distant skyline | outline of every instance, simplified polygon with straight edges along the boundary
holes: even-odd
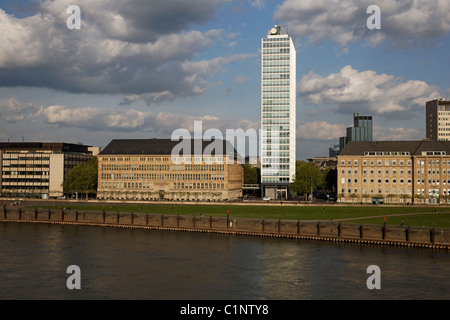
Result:
[[[373,116],[373,140],[416,140],[425,138],[425,102],[435,98],[450,98],[449,70],[450,34],[450,2],[446,0],[287,0],[283,1],[245,0],[172,0],[160,1],[138,0],[74,0],[34,1],[17,0],[1,2],[0,10],[0,141],[45,141],[78,142],[103,148],[114,138],[169,138],[174,130],[180,128],[193,129],[194,121],[203,120],[203,128],[234,129],[260,129],[260,42],[270,28],[277,24],[288,30],[295,43],[297,54],[297,159],[302,160],[316,156],[327,156],[329,146],[338,144],[347,127],[352,125],[354,112]],[[66,23],[71,14],[66,12],[68,5],[78,5],[81,12],[81,30],[68,30]],[[366,11],[371,4],[381,8],[381,29],[369,30],[365,24],[370,15]]]

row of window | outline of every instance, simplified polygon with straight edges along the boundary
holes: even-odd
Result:
[[[152,173],[101,173],[101,180],[204,180],[202,181],[208,180],[212,181],[221,180],[225,180],[224,174],[182,174],[176,173],[172,174]]]
[[[263,125],[286,124],[290,124],[290,119],[283,118],[281,119],[263,119]]]
[[[290,104],[290,100],[286,99],[278,99],[272,100],[275,98],[270,98],[272,99],[264,100],[263,101],[263,107],[264,105],[271,106],[289,106]]]
[[[263,80],[286,80],[290,79],[290,77],[289,73],[284,73],[282,74],[263,74]]]
[[[197,171],[201,172],[206,171],[224,171],[226,166],[222,165],[188,165],[184,164],[170,165],[154,164],[156,165],[144,164],[101,164],[101,169],[108,171],[159,171],[157,172],[164,171]]]
[[[288,67],[272,67],[268,68],[263,68],[262,73],[263,71],[263,74],[280,73],[288,73],[290,72],[290,68]]]
[[[390,169],[385,169],[385,175],[389,175],[390,173]],[[403,170],[405,169],[399,169],[400,176],[401,175],[403,175],[405,171]],[[365,175],[367,174],[367,169],[362,169],[362,174]],[[397,174],[397,169],[392,169],[392,174],[395,175]],[[375,171],[374,169],[370,169],[370,175],[374,175]],[[377,171],[378,175],[381,175],[382,173],[382,169],[378,169]],[[354,169],[353,171],[356,176],[358,173],[358,169]],[[348,169],[347,173],[350,175],[351,173],[352,175],[352,169]],[[407,170],[408,175],[411,175],[412,170],[410,169]],[[341,169],[341,174],[344,175],[345,173],[345,169]]]
[[[290,61],[288,60],[273,60],[271,61],[264,61],[262,65],[264,68],[267,67],[289,67],[290,65]]]
[[[440,185],[440,179],[428,179],[428,184],[433,185]],[[391,180],[387,178],[384,180],[385,184],[389,184],[391,181],[392,185],[397,183],[397,178],[394,178]],[[351,183],[357,184],[358,182],[358,178],[353,178],[355,179],[348,178],[347,181],[348,184],[353,184]],[[442,184],[445,185],[447,184],[450,185],[450,179],[442,179]],[[425,182],[425,179],[417,179],[417,183],[418,185],[423,184],[424,186]],[[368,180],[366,178],[362,179],[362,184],[367,184]],[[404,179],[399,179],[399,184],[404,184]],[[345,184],[345,178],[341,178],[341,184]],[[374,184],[375,180],[374,179],[370,179],[370,184]],[[382,179],[377,179],[377,183],[380,184],[382,183]],[[412,180],[411,179],[407,179],[407,184],[411,184]]]
[[[101,185],[103,190],[106,189],[140,189],[138,190],[146,189],[150,189],[153,185],[148,182],[102,182]],[[224,183],[195,183],[173,182],[173,189],[206,189],[204,190],[213,189],[224,189]]]
[[[389,184],[391,182],[392,184],[396,184],[398,179],[394,178],[391,180],[387,178],[387,179],[383,180],[385,181],[385,184]],[[353,178],[355,179],[348,178],[347,181],[348,184],[352,184],[352,182],[356,184],[358,183],[358,178]],[[367,184],[367,179],[365,178],[361,180],[363,184]],[[375,182],[375,180],[374,179],[370,179],[370,184],[374,184]],[[382,183],[382,179],[377,179],[377,183],[380,184]],[[399,179],[400,184],[404,184],[404,179]],[[344,184],[345,182],[345,178],[341,178],[341,183]],[[407,179],[407,183],[410,184],[411,184],[411,179]]]
[[[41,178],[3,178],[2,181],[2,183],[48,183],[49,181],[49,179]]]
[[[400,195],[405,195],[405,191],[402,187],[397,194],[397,188],[391,188],[393,189],[386,188],[384,194],[382,188],[378,188],[376,193],[374,188],[366,189],[368,188],[363,188],[362,193],[363,195],[370,194],[370,195],[385,196],[392,194],[395,195],[399,194]],[[345,195],[349,195],[353,194],[358,195],[358,188],[353,188],[355,189],[349,188],[342,188],[341,193]],[[439,190],[428,190],[428,195],[433,196],[437,196],[440,194]],[[425,195],[425,188],[416,188],[416,195]],[[442,189],[442,195],[450,195],[450,189]],[[412,189],[408,188],[406,191],[406,195],[412,196]]]
[[[26,175],[43,176],[47,176],[49,175],[49,171],[2,171],[3,177],[12,176],[21,176]]]
[[[290,91],[290,87],[288,86],[272,86],[268,87],[264,87],[263,89],[263,93],[287,93],[285,92],[289,93]]]
[[[290,53],[290,48],[265,48],[264,47],[263,52],[264,55],[269,54],[286,54]]]
[[[397,189],[395,188],[390,189],[388,188],[385,189],[385,193],[383,194],[383,192],[382,188],[378,188],[377,193],[375,193],[375,189],[373,188],[368,189],[363,187],[362,194],[368,194],[373,195],[377,194],[378,196],[382,195],[386,195],[384,196],[391,194],[396,195],[397,193]],[[355,189],[350,188],[344,189],[346,188],[341,188],[341,193],[345,195],[346,194],[348,195],[355,194],[357,195],[359,191],[358,188],[353,188]],[[406,190],[408,195],[412,195],[412,189],[409,188]],[[405,194],[405,189],[401,188],[399,193],[401,195]]]
[[[278,157],[285,157],[289,157],[289,152],[283,151],[275,152],[267,151],[263,151],[262,154],[263,157],[275,157],[275,159],[278,159]],[[283,159],[280,158],[279,161],[280,162],[282,162]],[[287,162],[289,162],[288,160]]]
[[[390,165],[390,163],[395,166],[397,163],[401,166],[405,165],[405,162],[409,167],[411,164],[411,160],[407,160],[406,162],[403,160],[390,160],[386,159],[385,158],[384,163],[385,167]],[[371,166],[374,166],[376,161],[376,164],[379,166],[383,165],[383,161],[382,160],[363,160],[361,165],[366,166],[369,162]],[[360,161],[356,160],[341,160],[341,166],[345,166],[347,162],[347,166],[358,166]]]
[[[31,192],[37,190],[44,190],[48,191],[49,187],[47,186],[31,186],[15,185],[12,185],[8,186],[2,186],[2,193],[11,192]]]
[[[411,160],[403,161],[405,160],[392,160],[387,159],[383,160],[363,160],[361,165],[365,166],[369,164],[372,166],[376,165],[381,166],[384,162],[384,166],[389,166],[390,164],[394,166],[398,164],[401,166],[405,165],[405,163],[409,166],[411,166],[412,162]],[[356,160],[341,160],[341,163],[340,161],[341,166],[358,166],[360,161]],[[439,166],[441,162],[439,161],[441,160],[427,160],[427,164],[430,165],[434,165]],[[417,160],[416,164],[424,166],[425,164],[425,160],[423,160],[417,159]],[[442,165],[449,165],[450,167],[450,160],[442,160]]]

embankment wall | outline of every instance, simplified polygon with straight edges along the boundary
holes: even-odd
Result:
[[[266,236],[346,242],[441,249],[450,250],[450,229],[428,228],[397,227],[382,225],[346,224],[334,222],[326,222],[322,221],[316,222],[307,221],[254,219],[231,217],[216,217],[201,215],[190,216],[186,215],[173,215],[96,211],[56,210],[20,209],[22,208],[4,209],[0,213],[0,222],[19,222],[73,224],[118,227],[189,231],[223,233],[262,236]]]

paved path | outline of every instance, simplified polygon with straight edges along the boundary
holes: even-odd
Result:
[[[396,214],[392,214],[373,216],[354,217],[348,218],[334,219],[314,220],[303,220],[306,221],[315,222],[322,221],[320,222],[327,221],[339,221],[358,220],[376,218],[382,218],[387,217],[385,218],[396,216],[407,216],[411,215],[428,214],[429,214],[450,213],[448,212],[419,212],[415,213],[408,213]]]

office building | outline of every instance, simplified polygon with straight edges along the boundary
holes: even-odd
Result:
[[[98,156],[98,187],[97,198],[102,199],[167,200],[212,201],[219,201],[235,199],[242,195],[243,176],[243,165],[234,148],[229,146],[227,141],[220,142],[221,150],[206,151],[211,150],[212,142],[199,140],[189,140],[193,147],[181,154],[173,151],[180,142],[167,139],[114,139]]]
[[[340,142],[339,147],[341,151],[349,141],[373,141],[373,133],[372,116],[363,116],[358,113],[354,113],[353,116],[354,122],[353,127],[347,127],[346,132],[346,136],[340,138]]]
[[[366,142],[349,142],[341,152],[338,157],[338,201],[343,202],[369,203],[373,201],[381,201],[385,203],[447,203],[450,196],[450,141],[431,141],[426,139],[419,141],[388,141]]]
[[[0,188],[2,197],[40,197],[47,196],[54,197],[63,195],[63,189],[62,184],[66,173],[71,169],[77,165],[85,162],[92,158],[93,154],[97,152],[97,148],[79,144],[59,143],[31,142],[0,142]]]
[[[433,140],[439,140],[450,141],[450,101],[436,99],[431,101],[426,102],[426,138]]]
[[[289,197],[289,183],[293,181],[295,173],[296,151],[296,52],[292,39],[288,34],[283,32],[280,26],[276,26],[268,32],[267,37],[262,39],[261,98],[261,123],[262,127],[261,152],[261,178],[262,196],[270,197],[276,199],[284,199]]]

